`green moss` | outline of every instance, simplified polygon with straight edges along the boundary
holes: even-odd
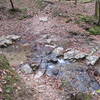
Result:
[[[92,100],[92,95],[91,94],[83,93],[79,93],[75,95],[75,100]]]
[[[21,20],[28,18],[31,18],[33,16],[29,15],[23,15],[18,19]]]
[[[92,0],[78,0],[83,3],[88,3],[94,1]]]
[[[95,91],[98,93],[100,93],[100,89]]]
[[[65,80],[62,80],[62,84],[61,87],[63,87],[63,88],[70,85],[69,81]]]
[[[5,88],[5,92],[9,94],[12,93],[13,93],[13,87],[10,85],[6,85]]]
[[[21,12],[21,10],[17,8],[13,9],[9,9],[9,12],[12,13]]]
[[[92,99],[92,95],[91,94],[87,94],[83,97],[86,99],[83,100],[91,100]]]
[[[100,35],[100,26],[96,26],[91,28],[90,27],[89,31],[91,34],[96,35]]]
[[[18,82],[19,82],[19,78],[17,74],[11,67],[8,62],[8,61],[4,55],[0,55],[0,70],[5,71],[6,74],[2,76],[3,78],[2,80],[1,78],[1,83],[3,91],[3,93],[1,94],[4,99],[5,100],[13,100],[14,95],[13,94],[16,88],[16,86],[14,84]],[[3,83],[4,82],[6,83]]]
[[[95,21],[95,18],[92,16],[79,15],[79,21],[82,22],[90,23]]]
[[[16,86],[14,86],[14,83],[17,83],[19,80],[19,78],[16,73],[15,75],[13,72],[9,72],[9,74],[8,72],[4,79],[6,82],[7,83],[3,85],[3,94],[2,95],[5,99],[6,100],[13,100],[14,94],[14,92],[16,88]]]
[[[10,69],[11,68],[8,62],[8,61],[4,55],[0,55],[0,69]]]

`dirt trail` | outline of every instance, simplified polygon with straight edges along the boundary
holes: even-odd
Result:
[[[35,100],[52,100],[50,99],[55,100],[63,100],[60,98],[62,98],[60,94],[59,96],[59,91],[58,93],[57,88],[56,90],[54,86],[51,86],[55,84],[56,83],[52,83],[52,79],[51,82],[48,82],[48,78],[46,77],[36,78],[38,79],[34,78],[34,75],[33,74],[27,75],[20,74],[21,79],[22,78],[26,85],[26,87],[30,87],[28,88],[35,90],[37,94],[37,99]]]

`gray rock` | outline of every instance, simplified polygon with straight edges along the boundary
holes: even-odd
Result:
[[[86,61],[87,59],[86,64],[89,65],[95,65],[95,64],[99,59],[100,57],[98,56],[92,55],[90,55],[86,57]]]
[[[54,49],[56,47],[55,43],[54,45],[44,45],[47,47]]]
[[[1,36],[0,39],[0,47],[4,46],[5,47],[14,43],[12,42],[19,39],[22,37],[15,35],[8,35],[6,36]]]
[[[54,49],[53,52],[55,54],[58,56],[61,55],[63,55],[64,49],[63,47],[58,47]]]
[[[25,73],[25,74],[29,74],[33,72],[33,71],[29,64],[26,64],[21,66],[21,71]]]
[[[98,90],[100,89],[100,84],[99,84],[95,81],[94,81],[90,83],[91,88],[93,91]]]
[[[21,36],[15,35],[9,35],[5,37],[7,38],[5,39],[14,40],[12,41],[18,40],[22,37]]]
[[[35,75],[34,78],[36,79],[41,77],[41,75],[42,77],[44,73],[42,71],[38,71]]]
[[[59,61],[55,58],[51,59],[49,59],[48,62],[51,63],[55,64]]]
[[[4,40],[0,40],[0,47],[4,46],[5,47],[12,44],[12,41],[11,40],[3,39]]]
[[[71,50],[65,53],[64,54],[64,59],[81,59],[86,57],[88,55],[86,53],[82,52],[78,51],[80,50],[71,49]]]
[[[48,56],[47,62],[50,63],[56,64],[58,61],[58,59],[57,59],[55,54],[52,54]]]
[[[47,22],[48,21],[48,17],[41,17],[38,19],[42,22]]]
[[[88,55],[85,53],[82,52],[78,53],[76,56],[75,54],[75,59],[82,59],[86,57]]]
[[[46,43],[51,44],[52,40],[53,39],[46,39]]]
[[[64,53],[64,59],[74,59],[77,54],[79,54],[80,51],[73,49],[69,51]]]

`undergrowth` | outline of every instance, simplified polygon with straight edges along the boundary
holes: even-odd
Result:
[[[0,81],[0,85],[2,89],[2,93],[0,94],[0,98],[2,98],[4,100],[13,100],[14,94],[15,88],[16,90],[16,85],[13,84],[16,84],[19,80],[19,78],[15,71],[12,69],[8,62],[8,61],[4,55],[0,55],[0,73],[1,71],[0,76],[1,76],[0,79],[1,83]]]
[[[100,26],[94,26],[95,27],[91,27],[89,30],[90,34],[96,35],[100,35]]]

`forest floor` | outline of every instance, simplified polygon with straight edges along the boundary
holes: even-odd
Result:
[[[32,72],[33,73],[26,74],[21,71],[21,66],[28,64],[34,63],[34,62],[39,64],[41,61],[42,57],[48,56],[45,54],[49,52],[50,52],[57,47],[63,47],[64,50],[73,48],[88,54],[92,53],[100,58],[100,35],[94,35],[89,32],[89,28],[94,27],[96,22],[92,17],[94,16],[94,2],[84,3],[79,3],[76,7],[73,2],[67,2],[62,1],[64,2],[46,2],[45,6],[41,10],[34,14],[32,12],[32,8],[27,14],[18,11],[16,14],[14,11],[12,16],[12,12],[8,11],[6,7],[1,7],[0,10],[0,36],[5,35],[9,35],[14,34],[22,37],[21,38],[18,42],[17,42],[12,45],[7,47],[8,48],[0,48],[0,52],[5,55],[9,62],[11,67],[15,70],[20,78],[21,82],[17,83],[16,83],[18,87],[17,88],[15,92],[14,90],[13,100],[99,100],[99,94],[95,94],[96,86],[92,84],[91,87],[87,86],[83,86],[85,85],[80,81],[77,79],[79,81],[80,87],[76,86],[78,84],[74,82],[77,76],[79,75],[76,73],[82,73],[82,75],[84,75],[85,74],[78,69],[86,70],[85,71],[87,76],[90,75],[89,79],[92,80],[96,79],[95,80],[94,84],[97,84],[99,88],[100,86],[100,59],[95,65],[91,66],[91,65],[88,66],[83,59],[75,62],[73,61],[72,60],[71,64],[65,65],[69,67],[64,69],[61,71],[66,73],[64,77],[64,78],[68,78],[70,80],[65,79],[64,81],[61,77],[44,74],[40,77],[39,76],[40,68]],[[86,92],[88,91],[86,87],[92,88],[93,85],[93,87],[92,91]],[[9,99],[5,99],[4,97],[0,96],[0,100],[11,100]],[[3,92],[1,84],[0,85],[0,92],[4,93]],[[88,79],[84,80],[84,78],[83,77],[83,81],[87,81]],[[29,2],[26,0],[26,4]],[[88,94],[83,94],[83,93],[87,93]],[[99,71],[99,75],[98,73],[97,71]],[[67,73],[69,76],[67,77]],[[92,79],[90,77],[92,76]],[[100,88],[97,89],[100,90]],[[75,78],[74,76],[75,73]],[[76,85],[73,84],[75,83]]]

